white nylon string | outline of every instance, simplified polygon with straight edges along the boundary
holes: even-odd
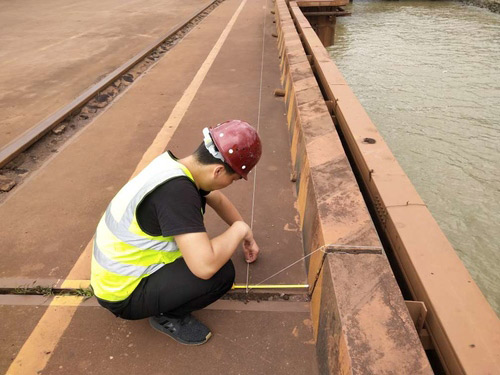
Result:
[[[321,251],[328,245],[324,245],[303,257],[297,260],[291,264],[282,269],[275,273],[258,283],[254,285],[250,288],[247,287],[248,290],[250,290],[257,286],[262,284],[272,278],[285,271],[293,266],[298,263],[311,256],[315,253],[319,251]]]
[[[264,14],[262,45],[261,68],[260,76],[259,97],[258,105],[257,126],[257,132],[259,132],[260,125],[262,97],[263,76],[264,64],[265,40],[265,30],[267,18],[267,11],[268,7],[267,5],[268,1],[266,1],[266,5],[264,8]],[[254,179],[252,199],[251,224],[250,227],[253,231],[255,200],[256,184],[257,178],[257,165],[254,170]],[[247,263],[246,284],[246,293],[248,294],[249,288],[248,290],[249,281],[250,263]]]
[[[332,244],[325,244],[306,255],[297,260],[258,283],[247,289],[250,290],[264,283],[270,279],[285,271],[296,264],[311,256],[317,252],[321,251],[325,253],[324,249],[326,248],[329,250],[338,252],[349,251],[378,251],[382,252],[384,248],[376,246],[360,246],[354,245]]]

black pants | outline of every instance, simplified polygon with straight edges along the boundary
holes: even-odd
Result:
[[[151,275],[143,279],[131,295],[125,301],[111,302],[98,299],[100,304],[121,318],[132,320],[141,319],[162,314],[171,317],[182,317],[196,310],[202,309],[222,297],[233,286],[235,275],[234,267],[230,259],[210,280],[204,280],[197,277],[190,271],[182,257],[171,263],[166,265]]]

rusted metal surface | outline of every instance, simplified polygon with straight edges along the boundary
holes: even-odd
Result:
[[[405,336],[397,333],[400,326],[413,326],[412,318],[407,314],[405,305],[401,303],[399,289],[394,287],[393,275],[384,255],[373,254],[329,254],[325,260],[321,304],[320,327],[317,345],[321,373],[342,374],[432,374],[431,368],[421,347],[420,338],[416,335]],[[387,334],[378,330],[378,325],[395,328]]]
[[[337,17],[342,16],[351,16],[351,12],[346,11],[342,10],[334,10],[332,11],[313,11],[303,12],[303,13],[306,17],[309,16],[333,16]]]
[[[307,54],[311,55],[319,81],[326,96],[333,104],[333,110],[375,208],[382,227],[388,237],[400,266],[415,300],[423,301],[428,311],[425,324],[448,374],[495,374],[500,367],[500,324],[497,317],[442,232],[408,178],[401,168],[368,116],[338,70],[300,10],[297,3],[291,2],[290,7],[298,30],[301,34]],[[366,142],[367,137],[375,141]]]
[[[427,309],[424,303],[420,301],[405,301],[407,307],[409,311],[418,333],[420,333],[423,329],[425,321],[427,314]]]
[[[110,73],[98,82],[87,89],[71,102],[65,105],[49,116],[0,149],[0,167],[5,165],[30,146],[37,141],[67,117],[82,107],[88,101],[139,62],[162,43],[169,37],[177,32],[197,16],[213,4],[217,0],[210,0],[202,5],[201,7],[188,17],[173,27],[155,42],[145,48],[133,57]]]
[[[322,42],[325,47],[327,47],[334,44],[335,35],[336,17],[332,17],[323,15],[324,16],[310,17],[311,21],[315,20],[314,24],[312,24],[318,36]]]
[[[349,0],[300,0],[298,1],[297,2],[298,6],[303,7],[316,7],[335,6],[343,6],[349,4]]]
[[[275,10],[283,85],[285,89],[286,116],[290,134],[292,162],[297,191],[297,206],[299,213],[305,251],[310,254],[319,248],[310,258],[308,269],[309,284],[314,286],[311,306],[321,373],[368,374],[396,371],[400,374],[431,374],[431,369],[385,255],[380,253],[381,244],[344,151],[327,106],[315,78],[301,41],[284,0],[275,0]],[[328,244],[333,244],[332,249],[338,249],[343,245],[354,245],[358,251],[329,253]]]

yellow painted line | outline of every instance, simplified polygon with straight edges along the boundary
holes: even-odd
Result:
[[[81,297],[55,297],[23,346],[6,373],[7,375],[36,374],[45,367],[50,357],[49,351],[51,353],[59,341],[62,334],[69,324],[78,306],[84,298]]]
[[[36,374],[44,369],[56,346],[70,322],[79,304],[84,300],[80,297],[61,297],[55,297],[24,344],[20,351],[7,371],[7,375],[17,375]],[[158,155],[163,153],[174,132],[184,116],[208,72],[216,58],[247,1],[243,0],[228,23],[210,52],[181,98],[176,104],[169,117],[139,163],[131,178],[132,178]],[[84,259],[89,256],[92,242],[90,242],[69,274],[71,275],[82,271],[74,269],[89,262]]]
[[[163,153],[173,133],[183,118],[194,98],[197,92],[213,63],[240,13],[248,0],[243,0],[217,41],[189,86],[185,91],[182,97],[176,104],[169,117],[151,145],[144,155],[137,167],[133,175],[134,176],[138,173],[158,155]]]
[[[84,301],[84,297],[76,296],[55,296],[50,305],[52,307],[56,307],[65,306],[74,307],[78,306]]]

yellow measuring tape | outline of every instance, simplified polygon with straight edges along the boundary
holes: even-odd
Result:
[[[274,284],[258,285],[234,284],[232,288],[233,289],[296,289],[309,288],[309,285],[299,284]]]

